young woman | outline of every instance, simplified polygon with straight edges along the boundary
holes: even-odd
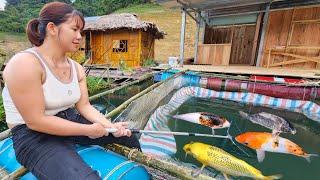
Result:
[[[39,179],[100,179],[96,171],[92,170],[78,155],[75,148],[75,144],[105,144],[114,142],[136,148],[140,148],[140,144],[127,128],[127,124],[122,122],[112,124],[89,103],[85,75],[82,66],[66,57],[66,52],[73,52],[77,50],[82,38],[80,34],[85,24],[83,16],[69,5],[61,2],[53,2],[45,5],[39,14],[39,18],[31,20],[27,26],[27,36],[33,47],[17,54],[9,61],[3,73],[5,84],[2,95],[4,103],[7,124],[12,131],[16,159]],[[107,134],[105,128],[118,128],[117,133]]]

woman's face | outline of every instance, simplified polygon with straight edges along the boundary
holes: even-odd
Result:
[[[62,23],[58,26],[59,30],[58,36],[58,40],[61,47],[62,48],[67,52],[74,52],[78,50],[79,49],[82,38],[81,33],[83,26],[83,24],[80,18],[81,17],[75,16],[71,17],[66,21],[67,22]]]

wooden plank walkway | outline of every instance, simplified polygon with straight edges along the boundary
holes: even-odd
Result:
[[[182,70],[189,69],[187,70],[202,72],[222,73],[226,73],[242,75],[263,75],[282,76],[295,77],[320,79],[320,68],[319,70],[313,69],[303,69],[281,68],[269,68],[250,66],[224,66],[192,65],[183,65],[183,67],[179,67],[176,69]]]

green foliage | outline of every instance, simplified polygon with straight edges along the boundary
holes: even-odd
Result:
[[[157,66],[157,64],[155,60],[150,58],[148,59],[147,59],[144,61],[142,66],[145,67],[152,67]]]
[[[128,64],[124,61],[126,60],[121,59],[119,63],[119,68],[121,71],[128,72],[133,72],[133,69],[127,65]]]
[[[5,118],[5,112],[3,102],[2,96],[0,96],[0,121],[3,121]]]
[[[97,77],[89,76],[85,79],[87,80],[87,84],[89,95],[93,95],[101,90],[108,88],[110,85],[111,84],[102,79]]]
[[[26,24],[27,26],[28,21],[34,18],[37,18],[41,8],[43,7],[43,5],[49,2],[55,1],[57,0],[7,0],[6,6],[4,11],[0,11],[0,31],[9,32],[21,32],[19,33],[25,32]],[[57,1],[65,2],[74,6],[78,10],[84,14],[84,16],[99,16],[109,14],[117,10],[125,7],[132,6],[149,2],[148,0],[77,0],[73,1],[69,0],[59,0]]]
[[[41,8],[43,7],[43,5],[49,2],[56,1],[54,0],[7,0],[6,6],[4,11],[0,11],[0,31],[9,32],[21,32],[19,33],[25,32],[26,24],[27,26],[28,21],[34,18],[37,18]],[[59,0],[67,3],[71,3],[71,1],[69,0]]]

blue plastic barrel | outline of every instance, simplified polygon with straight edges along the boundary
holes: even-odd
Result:
[[[127,180],[132,179],[147,180],[151,178],[148,173],[144,167],[122,156],[111,151],[108,151],[99,146],[78,146],[77,150],[79,154],[86,163],[93,169],[97,171],[102,179],[120,179]],[[9,174],[22,166],[16,160],[12,142],[11,138],[8,138],[0,142],[0,167],[5,169]],[[30,173],[28,173],[21,178],[23,180],[33,180],[37,179]]]
[[[182,77],[183,77],[182,81],[183,81],[182,83],[186,86],[199,86],[200,80],[201,77],[200,77],[198,73],[190,71],[186,72]],[[178,70],[168,70],[170,71],[163,72],[161,78],[161,80],[165,80],[170,77],[174,75],[176,73],[181,72]]]

